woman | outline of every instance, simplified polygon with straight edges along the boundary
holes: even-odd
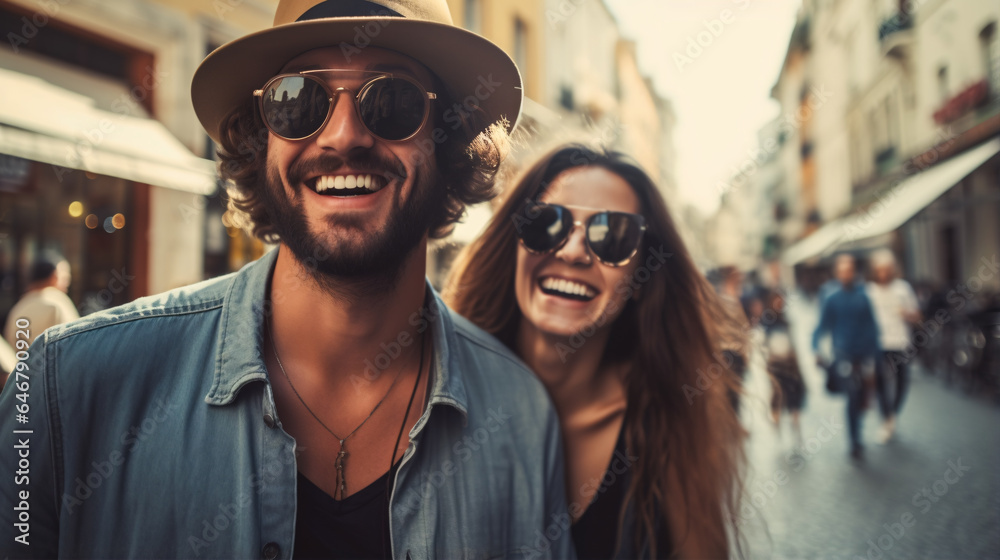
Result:
[[[595,151],[580,145],[567,145],[548,154],[521,175],[485,231],[458,259],[445,294],[450,306],[510,346],[535,372],[546,386],[559,413],[566,453],[567,496],[579,558],[662,557],[724,558],[731,554],[730,542],[739,542],[735,523],[744,457],[741,445],[743,435],[726,393],[739,387],[719,352],[720,340],[740,337],[739,329],[731,329],[715,293],[695,267],[654,184],[644,172],[617,153]]]
[[[803,442],[800,423],[800,415],[805,399],[806,389],[798,363],[798,358],[792,340],[791,328],[785,316],[785,299],[781,292],[773,291],[767,295],[768,305],[761,322],[765,333],[765,345],[766,367],[773,381],[773,388],[771,404],[772,421],[780,433],[780,422],[782,411],[790,413],[793,432],[797,446],[801,446]]]

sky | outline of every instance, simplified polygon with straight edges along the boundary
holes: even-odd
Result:
[[[674,140],[678,158],[677,179],[681,199],[708,215],[718,207],[717,181],[725,181],[739,162],[756,143],[756,133],[766,123],[778,115],[781,107],[769,96],[783,61],[800,0],[605,0],[618,20],[623,36],[636,41],[640,68],[653,79],[659,93],[672,101],[677,118]]]

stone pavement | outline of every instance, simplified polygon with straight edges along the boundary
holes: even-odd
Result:
[[[740,515],[750,558],[899,559],[919,558],[966,559],[1000,558],[1000,408],[985,399],[971,398],[915,367],[911,372],[911,388],[898,423],[897,438],[882,446],[876,440],[881,421],[874,398],[864,420],[865,459],[856,463],[849,458],[845,397],[825,393],[823,380],[808,349],[816,314],[814,304],[802,299],[788,309],[808,389],[802,420],[803,444],[796,453],[788,416],[782,420],[782,432],[777,432],[767,417],[770,391],[759,356],[752,362],[742,414],[744,423],[752,432],[747,449],[751,467],[747,497]]]

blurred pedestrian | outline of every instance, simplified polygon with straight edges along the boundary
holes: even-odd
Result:
[[[800,423],[800,413],[804,404],[806,389],[800,370],[789,323],[786,318],[784,307],[785,303],[783,295],[776,290],[765,296],[768,301],[766,308],[774,313],[762,322],[765,333],[765,341],[764,346],[767,372],[772,376],[774,389],[771,401],[772,420],[779,431],[782,412],[788,412],[791,418],[792,431],[797,445],[801,446],[803,441]]]
[[[862,284],[855,279],[855,258],[848,254],[840,254],[835,261],[835,277],[841,286],[831,292],[823,303],[818,324],[813,334],[812,347],[817,356],[817,364],[831,369],[832,373],[844,386],[847,397],[847,416],[851,446],[851,456],[856,459],[862,458],[861,415],[867,407],[874,380],[875,362],[879,354],[878,331],[870,301]],[[827,365],[818,353],[819,341],[826,332],[832,337],[833,362]]]
[[[4,338],[0,337],[0,391],[2,391],[10,373],[13,372],[17,362],[15,350]]]
[[[748,321],[750,326],[755,327],[759,325],[762,315],[764,311],[767,297],[769,291],[761,285],[757,271],[752,270],[743,277],[739,287],[739,299],[745,316]]]
[[[881,250],[874,253],[870,260],[875,280],[867,285],[867,293],[872,305],[879,330],[879,342],[882,353],[876,367],[876,384],[883,425],[880,431],[880,439],[883,443],[889,441],[894,433],[897,417],[901,409],[909,384],[908,363],[913,354],[906,354],[911,345],[911,325],[919,324],[921,317],[918,300],[912,287],[904,279],[897,277],[897,268],[894,256],[890,250]]]
[[[740,299],[745,316],[750,326],[755,326],[759,325],[763,314],[765,310],[764,299],[761,294],[761,290],[756,289],[746,293]]]
[[[445,297],[457,311],[496,336],[520,356],[546,385],[559,413],[567,456],[567,492],[574,544],[579,558],[723,558],[735,555],[727,537],[739,535],[735,525],[744,433],[726,396],[736,381],[718,363],[719,339],[746,335],[729,322],[716,292],[696,268],[652,179],[622,155],[570,144],[547,154],[521,175],[481,237],[463,251],[451,275]]]
[[[26,292],[10,311],[4,328],[4,337],[11,346],[16,346],[17,331],[28,330],[27,339],[30,344],[47,329],[79,318],[79,314],[74,304],[67,294],[71,279],[71,267],[64,257],[55,252],[45,252],[34,261],[29,270],[29,281]],[[27,329],[21,329],[16,326],[18,319],[25,319],[29,325]]]
[[[748,317],[747,310],[751,311],[750,317],[755,317],[753,325],[759,321],[760,313],[753,315],[755,298],[744,299],[743,288],[743,273],[734,266],[724,266],[718,271],[722,281],[719,291],[719,296],[723,309],[727,313],[729,322],[745,334],[738,337],[726,337],[720,340],[723,358],[726,365],[733,372],[741,387],[745,379],[747,370],[747,346],[746,342],[750,335],[751,321]],[[730,404],[739,416],[741,391],[733,389],[729,391]],[[762,305],[757,299],[757,306],[762,310]]]
[[[820,285],[817,295],[820,306],[822,308],[829,296],[839,290],[841,286],[841,283],[835,276],[828,279]]]

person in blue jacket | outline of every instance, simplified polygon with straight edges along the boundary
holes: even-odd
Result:
[[[852,458],[859,459],[864,455],[861,437],[861,414],[867,407],[868,396],[873,385],[875,360],[879,353],[878,330],[871,303],[861,282],[855,282],[855,258],[848,254],[841,254],[836,258],[834,273],[841,286],[823,301],[819,321],[813,335],[812,343],[813,351],[817,352],[820,340],[826,332],[832,337],[833,363],[827,365],[817,353],[817,363],[825,367],[832,367],[847,395],[847,416]]]

